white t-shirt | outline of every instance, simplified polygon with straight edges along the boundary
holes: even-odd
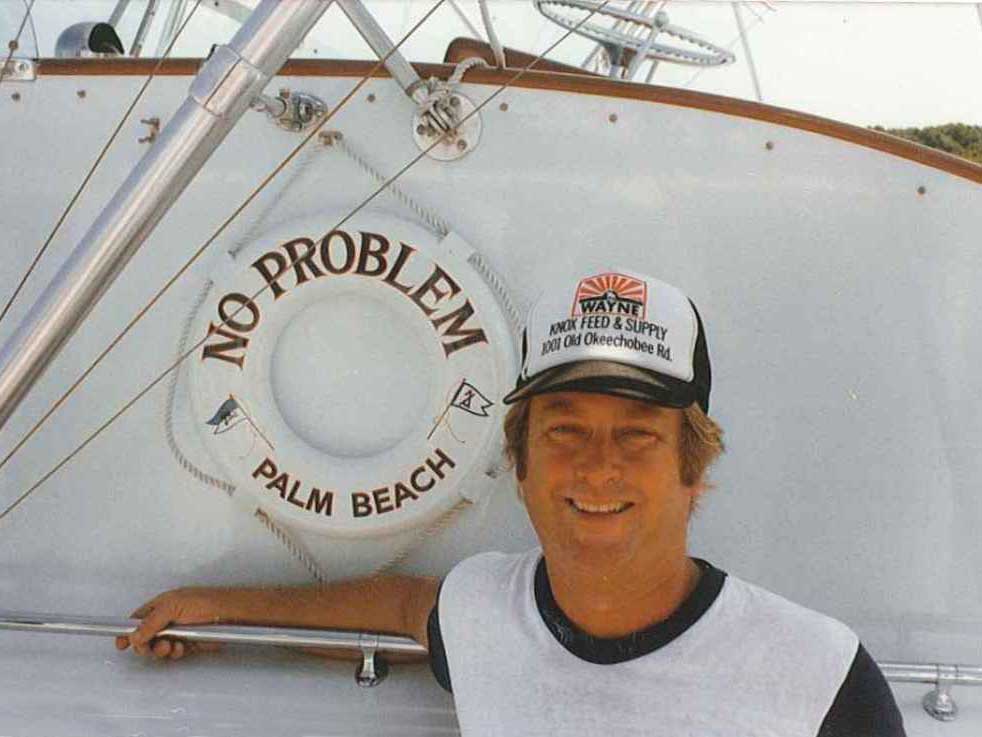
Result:
[[[695,590],[668,619],[623,638],[593,638],[567,619],[554,600],[540,548],[521,554],[482,553],[461,562],[446,576],[430,621],[431,660],[437,677],[453,694],[463,737],[570,735],[597,737],[608,731],[618,734],[675,737],[896,737],[904,734],[900,714],[881,673],[847,625],[732,576],[697,558],[703,572]]]

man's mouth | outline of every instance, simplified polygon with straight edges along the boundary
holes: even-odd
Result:
[[[633,502],[589,502],[566,497],[566,502],[578,512],[589,514],[619,514],[633,506]]]

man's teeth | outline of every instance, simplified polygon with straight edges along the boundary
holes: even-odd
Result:
[[[622,502],[607,504],[597,504],[580,501],[573,499],[569,499],[570,504],[579,511],[590,513],[618,513],[623,511],[632,504],[629,502]]]

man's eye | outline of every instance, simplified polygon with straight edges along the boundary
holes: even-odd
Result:
[[[549,428],[548,433],[551,435],[558,437],[577,437],[585,434],[585,430],[579,426],[571,425],[556,425]]]
[[[643,442],[654,441],[658,439],[657,433],[643,428],[628,428],[617,432],[621,439],[631,442]]]

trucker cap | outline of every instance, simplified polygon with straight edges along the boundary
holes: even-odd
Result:
[[[522,339],[522,366],[515,389],[502,400],[506,405],[540,393],[567,391],[602,393],[654,402],[669,407],[683,408],[695,402],[708,414],[711,379],[710,364],[702,322],[694,303],[677,288],[645,274],[619,269],[557,279],[542,292],[529,311]]]

